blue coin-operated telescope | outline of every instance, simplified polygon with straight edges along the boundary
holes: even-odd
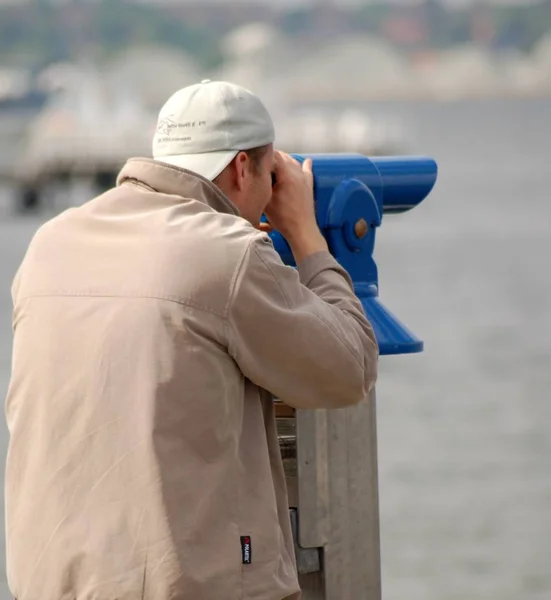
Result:
[[[378,270],[373,257],[376,229],[381,225],[383,213],[402,213],[419,205],[433,188],[437,177],[437,164],[429,157],[367,157],[355,154],[294,154],[295,158],[301,162],[308,158],[313,160],[314,186],[317,220],[333,256],[349,273],[354,283],[354,288],[375,331],[381,355],[414,353],[423,351],[423,342],[410,331],[379,301]],[[277,231],[271,234],[275,247],[285,264],[295,266],[293,255],[285,239]]]

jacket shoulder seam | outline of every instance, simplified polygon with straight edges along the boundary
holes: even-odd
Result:
[[[245,247],[241,256],[235,268],[230,281],[229,292],[225,307],[223,313],[226,320],[229,318],[229,314],[232,301],[234,296],[238,278],[242,271],[245,260],[249,252],[252,245],[257,238],[253,236],[249,241]]]
[[[276,276],[273,270],[256,248],[253,248],[253,250],[258,258],[259,258],[271,275],[273,280],[275,281],[283,297],[288,308],[291,308],[291,304],[288,297],[279,280]]]

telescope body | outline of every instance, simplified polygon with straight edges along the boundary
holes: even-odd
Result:
[[[437,166],[433,158],[421,156],[368,157],[357,154],[294,154],[299,163],[310,157],[313,163],[315,207],[317,222],[327,242],[331,253],[350,275],[354,284],[354,289],[374,329],[381,355],[414,353],[423,351],[423,343],[382,304],[379,298],[378,270],[374,257],[376,231],[382,224],[384,214],[397,214],[409,211],[419,205],[433,189],[437,178]],[[286,265],[296,266],[289,245],[279,232],[272,232],[271,236],[276,250]]]

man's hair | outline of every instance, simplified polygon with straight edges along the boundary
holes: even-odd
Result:
[[[267,153],[269,149],[270,145],[265,145],[246,150],[242,150],[247,154],[251,162],[251,166],[252,170],[255,175],[259,175],[261,170],[261,164],[262,160]],[[221,174],[213,180],[213,183],[217,184]]]
[[[270,145],[266,145],[258,147],[247,150],[245,152],[251,161],[253,170],[255,174],[259,174],[262,160],[267,153]]]

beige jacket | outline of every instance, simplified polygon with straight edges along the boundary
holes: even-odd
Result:
[[[10,438],[6,473],[7,573],[11,591],[18,600],[277,600],[299,596],[283,469],[276,434],[272,394],[296,408],[339,408],[365,399],[376,378],[378,352],[375,338],[344,270],[325,252],[307,258],[297,270],[283,265],[268,236],[252,228],[214,185],[186,171],[144,159],[131,159],[121,171],[115,188],[82,206],[68,210],[39,228],[14,281],[14,340],[13,371],[6,406]]]

